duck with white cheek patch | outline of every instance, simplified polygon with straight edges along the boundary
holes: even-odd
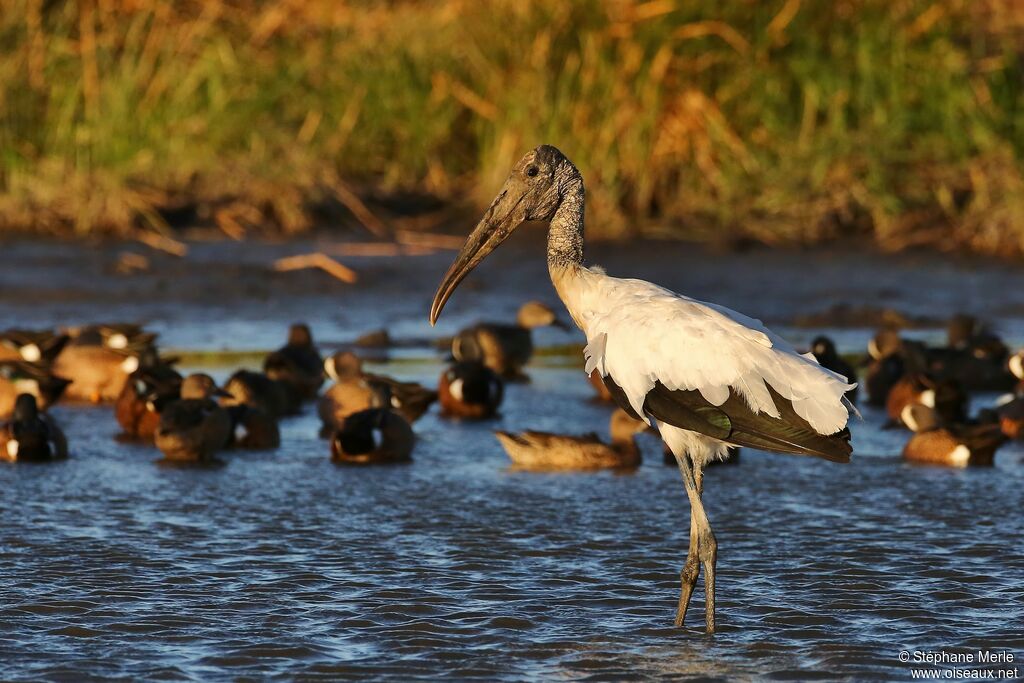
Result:
[[[438,392],[443,416],[467,419],[487,419],[495,416],[503,400],[504,394],[504,385],[500,376],[484,364],[478,361],[456,362],[444,370],[439,379]]]
[[[35,397],[27,393],[17,396],[15,407],[11,418],[7,423],[0,425],[0,458],[12,462],[39,462],[67,458],[67,443],[63,432],[51,417],[40,412]]]

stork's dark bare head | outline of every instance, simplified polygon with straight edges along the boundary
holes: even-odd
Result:
[[[435,323],[448,299],[460,283],[483,259],[503,242],[523,223],[529,221],[550,221],[559,207],[568,187],[581,181],[579,171],[556,147],[543,145],[527,153],[513,168],[504,185],[466,242],[442,280],[435,295],[430,314],[431,325]]]

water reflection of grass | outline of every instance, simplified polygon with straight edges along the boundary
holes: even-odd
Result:
[[[261,367],[264,359],[271,350],[230,350],[168,349],[163,351],[162,355],[179,359],[178,363],[183,367],[196,368],[211,368],[244,367],[257,368]]]
[[[349,180],[386,188],[416,187],[449,200],[492,191],[515,157],[539,141],[557,143],[586,169],[594,231],[613,238],[655,221],[670,235],[725,241],[748,237],[769,242],[805,242],[863,230],[890,247],[924,243],[1020,252],[1022,179],[1017,155],[1024,144],[1018,48],[1024,8],[1011,0],[870,2],[675,3],[658,0],[547,2],[447,0],[443,2],[360,3],[216,1],[194,3],[12,0],[0,15],[0,227],[75,228],[83,232],[163,225],[169,215],[218,222],[227,228],[267,222],[288,233],[307,228],[317,211],[337,206]]]
[[[213,350],[191,349],[167,349],[163,355],[178,358],[182,367],[197,368],[229,368],[240,367],[259,368],[270,350],[241,350],[219,349]],[[443,353],[433,348],[403,349],[393,354],[381,355],[380,351],[357,353],[367,358],[371,365],[375,364],[414,368],[426,366],[436,366],[446,361]],[[536,348],[531,364],[539,367],[562,368],[583,367],[583,344],[564,344]],[[841,356],[854,367],[863,360],[863,354],[847,354]]]
[[[179,359],[180,366],[193,368],[261,367],[264,359],[271,350],[233,349],[166,349],[162,355]],[[361,351],[355,348],[356,353],[366,358],[372,364],[381,364],[416,367],[426,365],[437,365],[445,361],[444,355],[435,349],[425,347],[420,349],[403,348],[392,354],[382,355],[380,350]],[[565,345],[536,348],[533,363],[545,367],[571,367],[582,364],[582,344]]]

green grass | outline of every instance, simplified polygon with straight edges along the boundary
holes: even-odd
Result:
[[[202,221],[270,226],[289,234],[307,229],[337,204],[346,185],[383,192],[413,189],[453,202],[486,202],[518,156],[542,141],[559,146],[583,169],[588,185],[589,226],[602,238],[649,234],[718,242],[810,243],[846,236],[867,237],[890,249],[921,245],[1005,255],[1024,253],[1021,103],[1023,73],[1018,52],[1024,10],[1010,0],[776,2],[549,2],[508,0],[370,3],[305,2],[87,3],[9,0],[0,14],[0,230],[126,234],[137,229],[163,229],[175,208],[194,207]]]

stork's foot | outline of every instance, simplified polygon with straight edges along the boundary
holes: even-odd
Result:
[[[675,619],[675,627],[683,627],[690,600],[699,575],[700,564],[698,556],[692,543],[691,548],[680,576],[681,582],[681,591]]]
[[[680,576],[681,582],[681,591],[675,621],[676,628],[683,626],[690,601],[698,579],[702,564],[704,572],[706,632],[710,634],[716,631],[715,612],[715,572],[717,560],[717,542],[709,526],[704,529],[698,530],[693,534],[689,552]]]
[[[698,554],[704,570],[705,606],[706,630],[707,634],[712,634],[716,631],[715,612],[715,577],[717,558],[717,542],[709,526],[701,532],[698,547]]]

